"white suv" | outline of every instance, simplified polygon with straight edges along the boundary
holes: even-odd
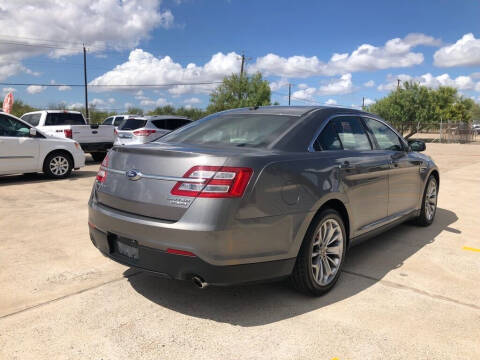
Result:
[[[71,173],[72,169],[77,169],[85,165],[85,155],[78,142],[68,139],[49,136],[36,129],[29,124],[11,115],[0,113],[0,175],[20,173],[43,172],[49,176],[55,178],[63,178],[68,177]]]

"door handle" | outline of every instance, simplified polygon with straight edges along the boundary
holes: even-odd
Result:
[[[353,169],[356,167],[349,162],[347,161],[344,162],[338,165],[338,168],[341,169]]]

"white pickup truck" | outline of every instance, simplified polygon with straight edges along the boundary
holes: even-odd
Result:
[[[69,138],[78,142],[84,152],[90,153],[95,161],[100,161],[105,157],[106,153],[113,145],[115,136],[113,126],[92,124],[88,125],[81,113],[76,111],[56,110],[43,110],[24,114],[21,119],[44,132],[48,135],[64,138]]]

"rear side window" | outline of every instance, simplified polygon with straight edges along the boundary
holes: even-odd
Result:
[[[190,121],[183,119],[164,119],[160,120],[153,120],[152,122],[157,128],[169,130],[175,130],[182,126],[186,125],[186,124],[190,123]]]
[[[342,150],[342,145],[332,122],[329,122],[322,131],[318,138],[316,140],[314,144],[314,148],[316,151],[323,150]]]
[[[167,129],[167,120],[153,120],[152,123],[154,126],[160,129]]]
[[[135,119],[128,119],[124,121],[119,128],[121,130],[135,130],[146,126],[147,120]]]
[[[359,151],[372,149],[370,142],[359,118],[355,117],[345,116],[346,117],[338,117],[333,120],[333,126],[337,133],[344,150],[354,150]]]
[[[34,126],[38,126],[42,114],[40,113],[36,113],[34,114],[30,114],[24,115],[20,118],[23,120],[27,122],[31,125]]]
[[[85,125],[84,119],[82,115],[78,113],[47,113],[47,117],[45,123],[46,126],[53,126],[74,125]]]
[[[111,117],[109,118],[107,118],[103,123],[103,125],[112,125],[113,118]]]

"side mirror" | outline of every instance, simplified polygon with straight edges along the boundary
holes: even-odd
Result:
[[[418,140],[409,140],[408,143],[411,150],[417,152],[421,152],[426,150],[426,145],[424,141]]]
[[[36,128],[32,127],[29,130],[29,134],[31,137],[35,137],[37,135],[37,131]]]

